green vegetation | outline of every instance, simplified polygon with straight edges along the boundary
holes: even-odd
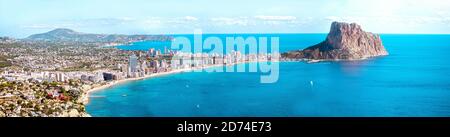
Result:
[[[55,87],[56,87],[60,84],[59,83],[54,81],[50,83],[50,86]]]
[[[11,62],[10,62],[7,60],[8,58],[4,56],[0,56],[0,68],[8,67],[12,65]]]
[[[0,85],[0,89],[2,89],[6,87],[12,87],[13,84],[9,82],[4,82],[6,83],[1,83]]]

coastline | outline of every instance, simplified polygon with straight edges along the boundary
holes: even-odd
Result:
[[[198,67],[193,67],[180,69],[172,70],[164,72],[155,73],[141,77],[133,78],[126,78],[124,79],[107,82],[106,84],[99,86],[93,87],[86,91],[85,96],[82,97],[82,101],[85,105],[89,103],[89,98],[91,97],[91,93],[101,90],[109,88],[116,85],[132,81],[142,80],[161,76],[180,73],[187,72],[193,72],[197,70],[201,70],[210,68],[215,67],[221,67],[232,66],[240,64],[250,63],[257,62],[270,62],[266,60],[262,60],[260,61],[245,61],[236,63],[228,64],[218,64],[206,66]],[[330,61],[344,61],[342,60],[337,60],[317,59],[319,60],[311,59],[303,59],[295,60],[291,61],[281,59],[277,61],[269,61],[272,62],[297,62],[316,63]],[[347,61],[356,61],[368,59],[369,58],[364,58],[364,59],[344,60]]]
[[[88,104],[89,102],[90,94],[96,91],[103,90],[101,89],[106,89],[119,84],[125,83],[131,81],[141,80],[155,77],[172,74],[177,73],[179,73],[187,71],[191,71],[193,69],[179,69],[177,70],[173,70],[166,72],[156,73],[148,75],[142,76],[144,77],[132,78],[127,78],[119,80],[109,82],[106,84],[100,86],[94,87],[86,91],[86,94],[84,98],[83,96],[83,104]]]
[[[192,67],[180,69],[177,69],[164,72],[155,73],[143,76],[144,77],[130,78],[126,78],[124,79],[107,82],[106,84],[99,86],[93,87],[86,91],[84,96],[82,97],[82,101],[84,105],[88,104],[91,97],[91,93],[105,89],[110,88],[116,85],[122,84],[128,82],[148,79],[161,76],[186,72],[194,72],[197,70],[202,70],[215,67],[224,67],[231,66],[248,63],[267,62],[305,62],[311,64],[322,62],[332,61],[345,61],[343,60],[331,60],[321,59],[317,60],[313,59],[305,59],[289,60],[279,59],[281,60],[276,60],[270,61],[266,60],[250,61],[246,61],[229,64],[218,64],[205,66],[197,67]],[[347,61],[354,61],[365,60],[374,57],[370,57],[368,58],[360,59],[348,60],[344,60]],[[90,117],[89,113],[85,112],[89,115]]]
[[[86,91],[85,95],[82,97],[82,101],[84,105],[88,104],[89,102],[89,98],[91,97],[91,93],[104,89],[106,89],[116,85],[132,81],[142,80],[151,78],[161,76],[179,73],[186,72],[192,72],[196,70],[201,70],[214,67],[223,67],[237,65],[242,63],[261,62],[268,62],[266,61],[246,61],[242,62],[229,64],[220,64],[205,66],[192,68],[187,68],[172,70],[165,72],[155,73],[141,77],[135,78],[127,78],[119,80],[113,81],[111,81],[106,84],[100,86],[94,87]],[[272,61],[275,62],[279,62],[277,61]]]

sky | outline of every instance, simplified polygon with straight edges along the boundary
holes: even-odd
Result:
[[[332,21],[354,22],[360,24],[364,30],[376,33],[427,34],[450,34],[450,0],[444,0],[219,0],[83,0],[0,0],[0,36],[7,36],[19,38],[23,38],[33,34],[46,32],[56,28],[69,28],[80,32],[110,34],[191,34],[198,28],[204,33],[327,33]]]

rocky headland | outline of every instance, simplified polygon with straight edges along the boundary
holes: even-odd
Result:
[[[371,57],[388,55],[388,53],[384,47],[381,40],[379,35],[368,32],[362,31],[361,26],[355,23],[333,22],[329,33],[325,41],[302,50],[291,51],[286,53],[282,54],[282,57],[286,59],[297,59],[320,60],[357,60],[369,58]]]

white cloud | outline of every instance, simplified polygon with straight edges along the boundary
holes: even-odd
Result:
[[[450,26],[450,17],[438,16],[329,16],[324,19],[328,22],[337,21],[344,22],[357,23],[364,27],[368,31],[372,31],[378,33],[429,33],[433,31],[441,33],[444,32],[449,31],[450,29],[442,26]]]
[[[22,28],[29,29],[50,29],[55,27],[50,25],[44,24],[32,24],[30,25],[26,25],[22,26]]]
[[[25,25],[21,26],[21,28],[28,29],[47,29],[64,28],[72,28],[80,26],[80,24],[72,23],[61,23],[57,24],[35,24]]]
[[[228,17],[218,17],[210,18],[210,21],[216,26],[233,26],[233,25],[249,27],[252,26],[284,26],[288,25],[289,27],[296,26],[303,24],[312,20],[311,17],[306,18],[300,21],[297,17],[293,16],[277,16],[257,15],[259,16],[246,17],[248,16],[236,17],[232,17],[234,18]]]
[[[189,16],[185,16],[184,19],[188,21],[198,21],[199,19],[197,17]]]
[[[165,20],[159,17],[148,17],[150,18],[145,18],[147,19],[137,21],[137,26],[142,27],[146,29],[157,29],[163,27],[165,25],[164,21]]]
[[[283,24],[279,21],[264,21],[263,24],[268,25],[278,25]]]
[[[130,17],[121,17],[123,18],[118,18],[119,20],[126,21],[134,21],[137,19]]]
[[[298,19],[294,16],[273,16],[257,15],[259,16],[254,16],[254,18],[262,20],[275,21],[292,21]]]
[[[199,20],[197,17],[191,16],[187,16],[183,17],[169,18],[164,18],[162,22],[163,22],[168,25],[196,25]]]
[[[248,18],[246,17],[231,18],[227,17],[214,17],[216,18],[211,18],[210,21],[211,21],[216,25],[220,25],[218,26],[225,25],[233,25],[248,26],[250,24]]]
[[[292,27],[293,26],[295,26],[303,23],[308,19],[305,19],[301,21],[294,16],[273,16],[263,15],[253,16],[254,19],[260,22],[264,25],[277,26],[283,25],[284,26],[288,25]]]
[[[106,26],[125,27],[131,27],[147,29],[156,29],[174,27],[179,27],[194,26],[198,25],[199,18],[192,16],[185,16],[183,17],[147,17],[136,19],[138,18],[128,17],[106,18],[91,18],[87,19],[69,20],[61,20],[54,23],[27,24],[22,25],[22,28],[29,29],[44,29],[65,28],[73,28],[71,29],[79,28],[83,28],[102,27]]]
[[[438,23],[438,24],[442,23],[443,24],[448,23],[448,21],[450,17],[441,17],[437,16],[433,17],[429,16],[379,16],[369,17],[363,16],[345,16],[341,17],[337,16],[329,16],[325,18],[325,19],[331,22],[332,21],[348,22],[363,23],[369,23],[369,22],[377,24],[434,24]]]

